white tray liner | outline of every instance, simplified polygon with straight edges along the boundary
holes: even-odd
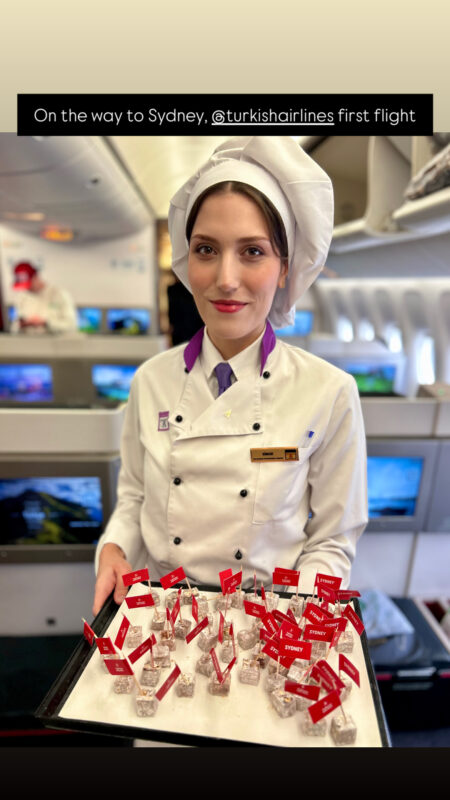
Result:
[[[238,661],[232,669],[231,691],[228,697],[212,696],[208,690],[209,678],[197,673],[194,698],[177,697],[174,684],[163,699],[154,717],[138,717],[135,708],[136,685],[131,694],[116,694],[113,689],[114,677],[104,671],[101,655],[97,648],[60,711],[59,718],[66,719],[139,728],[149,739],[148,732],[157,731],[230,740],[255,744],[292,747],[335,747],[328,731],[326,737],[305,736],[301,731],[299,724],[300,712],[289,718],[281,719],[272,706],[264,685],[268,667],[261,671],[260,684],[256,687],[240,683],[238,676],[239,664],[249,651],[239,651]],[[354,652],[346,655],[358,669],[360,676],[360,689],[355,683],[349,696],[344,702],[345,713],[351,715],[357,726],[356,747],[382,747],[381,736],[359,636],[354,630]],[[124,601],[103,636],[116,637],[124,613],[133,625],[143,625],[143,641],[151,634],[150,623],[154,612],[153,608],[129,609]],[[182,671],[195,672],[195,664],[202,653],[195,638],[189,645],[177,638],[176,650],[171,653],[172,665],[164,670],[157,689],[165,682],[176,662]],[[254,619],[241,610],[230,609],[226,617],[233,620],[235,636],[239,630],[250,627]],[[132,665],[139,682],[144,662],[150,658],[148,652]],[[141,583],[131,587],[128,596],[144,594],[146,589]],[[181,606],[182,617],[192,620],[192,629],[195,625],[190,606]],[[334,650],[328,660],[337,673],[338,655]],[[210,599],[210,611],[214,610],[215,593],[199,590]],[[278,609],[285,612],[288,605],[288,599],[280,598]],[[157,587],[162,601],[158,609],[163,609],[163,590]],[[340,713],[338,709],[327,716],[329,728],[333,714]],[[129,655],[133,648],[124,648],[124,654]],[[222,670],[227,666],[218,659]],[[215,649],[219,657],[220,644]]]

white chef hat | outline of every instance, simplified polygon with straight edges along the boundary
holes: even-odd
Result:
[[[296,302],[313,282],[325,264],[333,229],[333,194],[331,181],[327,175],[291,137],[233,137],[217,147],[209,159],[172,197],[168,217],[169,232],[172,246],[172,269],[186,287],[192,292],[188,279],[188,255],[189,247],[186,236],[186,224],[193,204],[199,195],[208,188],[220,182],[233,180],[245,183],[257,189],[270,200],[277,210],[284,224],[288,245],[288,274],[285,287],[277,289],[268,317],[275,328],[290,325],[294,320]]]

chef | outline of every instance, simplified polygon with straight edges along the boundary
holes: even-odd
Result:
[[[316,278],[325,262],[333,230],[333,199],[330,179],[290,137],[245,137],[226,141],[172,199],[168,216],[173,255],[173,270],[192,293],[205,326],[188,342],[156,356],[139,367],[132,384],[123,431],[117,506],[98,545],[96,556],[97,581],[93,610],[96,614],[111,591],[119,604],[126,594],[121,575],[147,564],[153,581],[181,565],[192,583],[218,584],[218,572],[228,568],[243,571],[244,589],[256,579],[269,587],[274,566],[300,570],[300,592],[311,592],[317,571],[340,576],[347,587],[356,543],[367,522],[366,445],[358,392],[353,377],[311,354],[276,339],[273,328],[292,324],[297,300]]]
[[[50,285],[45,282],[39,269],[29,262],[21,262],[14,267],[14,279],[13,288],[17,292],[16,309],[16,318],[12,324],[11,333],[49,333],[53,334],[77,332],[77,324],[76,309],[72,299],[66,290]]]

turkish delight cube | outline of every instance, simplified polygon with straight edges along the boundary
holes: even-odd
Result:
[[[275,673],[267,674],[265,684],[265,689],[270,693],[277,689],[284,689],[285,682],[286,678],[283,675]]]
[[[166,645],[158,644],[153,647],[153,657],[154,663],[162,667],[170,667],[170,653],[169,649]]]
[[[191,697],[194,695],[195,685],[195,675],[191,673],[181,673],[177,681],[176,688],[176,692],[179,697]]]
[[[203,630],[197,638],[197,642],[200,649],[204,651],[209,653],[212,647],[216,646],[218,639],[218,633],[214,633],[209,626],[204,630]]]
[[[327,731],[327,722],[326,718],[322,718],[322,719],[315,723],[312,720],[308,710],[304,710],[300,715],[300,728],[302,732],[306,735],[311,736],[325,736]]]
[[[330,733],[335,744],[339,746],[355,744],[356,739],[357,729],[353,719],[349,714],[344,715],[342,712],[338,712],[333,717],[331,722]]]
[[[134,626],[130,625],[125,639],[124,646],[131,648],[135,648],[141,644],[143,637],[143,633],[141,625]]]
[[[134,684],[134,680],[132,675],[120,675],[115,677],[113,686],[114,692],[119,693],[128,694],[132,692]]]
[[[266,599],[265,605],[268,611],[272,611],[278,607],[279,599],[279,594],[270,591],[265,593],[265,601]]]
[[[244,650],[248,650],[252,648],[257,644],[259,637],[259,632],[255,627],[250,629],[243,629],[237,633],[237,640],[240,646]]]
[[[191,589],[187,588],[181,591],[181,601],[182,605],[192,605],[192,598],[194,595],[198,601],[199,591],[197,587],[191,587]]]
[[[153,687],[157,685],[161,676],[161,665],[153,664],[149,661],[144,664],[141,675],[141,685]]]
[[[172,610],[177,600],[179,595],[177,590],[174,590],[167,595],[165,599],[165,603],[167,607],[171,610]]]
[[[339,677],[344,684],[345,688],[340,691],[340,699],[341,703],[348,697],[352,689],[353,683],[352,679],[348,676],[344,674],[340,673]]]
[[[155,611],[152,618],[151,627],[152,630],[160,631],[164,629],[166,621],[166,616],[156,610]]]
[[[154,690],[150,689],[148,690],[144,690],[143,693],[136,696],[136,711],[138,716],[143,717],[154,716],[157,710],[158,705],[158,701],[154,694]]]
[[[270,693],[270,699],[272,704],[280,717],[285,718],[291,716],[295,713],[296,709],[295,696],[281,688],[278,688]]]
[[[245,592],[238,590],[231,595],[231,607],[237,609],[244,609],[244,601],[247,596]]]
[[[175,637],[184,640],[192,625],[192,622],[189,620],[179,618],[175,624],[174,628],[175,632]]]
[[[344,653],[352,653],[354,645],[354,641],[353,632],[350,630],[344,630],[341,634],[339,638],[338,642],[336,646],[336,651]]]
[[[232,660],[234,656],[234,652],[232,640],[230,639],[224,642],[220,651],[220,660],[227,664]]]
[[[255,686],[259,684],[260,676],[260,668],[257,662],[251,659],[243,659],[241,667],[239,671],[239,677],[241,682],[247,684]]]
[[[253,660],[257,661],[261,669],[265,669],[269,662],[269,657],[267,653],[263,653],[259,644],[251,650],[251,656]]]
[[[214,663],[210,654],[205,652],[205,653],[201,655],[196,664],[196,671],[208,677],[215,671]]]
[[[303,598],[299,596],[293,595],[290,599],[288,607],[293,613],[295,617],[301,617],[303,612],[304,604]]]
[[[173,631],[166,628],[160,632],[160,644],[167,646],[170,651],[174,651],[176,648],[175,635],[174,637]]]
[[[210,693],[214,695],[223,696],[228,695],[230,691],[231,681],[231,674],[229,673],[227,674],[222,683],[219,680],[217,675],[215,671],[211,674],[208,688]]]

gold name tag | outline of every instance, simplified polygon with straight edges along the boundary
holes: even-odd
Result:
[[[251,457],[251,461],[299,461],[298,448],[292,448],[276,447],[274,448],[254,448],[250,450]]]

